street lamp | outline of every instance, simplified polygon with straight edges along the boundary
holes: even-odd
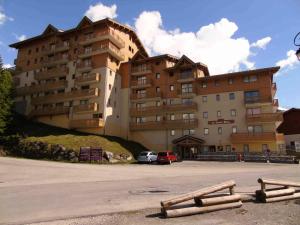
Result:
[[[300,36],[300,32],[295,36],[294,41],[294,45],[296,46],[300,46]],[[299,61],[300,61],[300,47],[299,48],[296,52],[296,55]],[[298,38],[298,43],[297,41]]]

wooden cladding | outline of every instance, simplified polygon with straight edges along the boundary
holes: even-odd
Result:
[[[269,142],[280,141],[284,141],[284,139],[283,134],[279,134],[274,132],[259,132],[255,133],[237,133],[231,134],[231,139],[232,143],[241,143],[258,142]]]
[[[67,76],[69,71],[69,69],[65,67],[57,67],[47,70],[45,70],[38,72],[34,75],[34,78],[37,80],[42,80],[54,78],[62,76]]]
[[[278,112],[274,113],[262,113],[258,114],[246,115],[246,120],[248,123],[265,122],[272,122],[283,121],[283,114],[281,113],[277,113]]]
[[[141,130],[152,130],[171,129],[190,129],[198,127],[198,120],[196,119],[182,119],[178,120],[171,120],[155,121],[139,122],[141,123],[134,122],[130,123],[130,130],[134,131]]]
[[[90,74],[77,76],[75,79],[75,84],[86,84],[95,82],[99,82],[101,78],[100,74],[98,73],[92,73]]]
[[[70,109],[69,107],[61,106],[50,107],[50,106],[42,108],[34,109],[30,112],[29,117],[42,116],[60,115],[61,114],[68,114]]]
[[[65,80],[61,80],[57,81],[47,82],[43,84],[31,85],[32,86],[21,87],[16,89],[16,95],[18,96],[27,95],[35,93],[48,91],[60,89],[64,89],[67,85],[67,81]]]
[[[98,104],[96,103],[89,103],[91,104],[77,105],[73,106],[73,112],[77,113],[96,112],[98,108]]]
[[[70,123],[70,128],[80,129],[89,128],[100,128],[104,127],[104,123],[103,119],[82,119],[78,120],[71,120]]]

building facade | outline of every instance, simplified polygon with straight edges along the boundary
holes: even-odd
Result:
[[[50,24],[41,35],[10,45],[18,50],[14,79],[16,87],[16,110],[20,113],[41,122],[52,125],[96,134],[117,136],[139,142],[150,149],[156,150],[177,149],[184,158],[190,158],[196,154],[209,151],[221,151],[260,152],[269,148],[273,151],[284,151],[284,139],[282,134],[275,132],[282,119],[282,113],[278,111],[278,100],[274,98],[276,91],[276,85],[273,81],[273,74],[279,71],[276,67],[211,76],[206,65],[194,62],[186,56],[179,58],[169,55],[149,57],[142,44],[133,30],[110,19],[93,22],[84,17],[77,27],[63,32]]]

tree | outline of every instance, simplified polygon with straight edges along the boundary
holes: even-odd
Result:
[[[3,69],[3,61],[1,55],[0,56],[0,71],[4,70]]]
[[[13,102],[12,95],[13,89],[12,76],[9,70],[3,69],[2,64],[2,60],[0,56],[0,135],[3,134],[10,123],[12,119],[12,112]]]

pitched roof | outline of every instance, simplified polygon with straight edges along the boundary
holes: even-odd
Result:
[[[190,140],[195,142],[199,144],[203,144],[205,141],[203,139],[197,138],[189,135],[185,135],[183,136],[173,140],[172,142],[173,144],[177,144],[187,142]]]
[[[139,63],[149,61],[165,58],[166,58],[176,61],[179,59],[175,56],[168,54],[159,55],[150,57],[144,55],[143,52],[139,51],[133,56],[133,58],[129,61],[132,63],[137,62]]]
[[[133,29],[114,20],[109,18],[107,18],[93,22],[88,18],[89,17],[84,16],[76,27],[63,31],[58,29],[52,25],[48,25],[44,31],[43,33],[34,37],[18,42],[11,44],[8,46],[15,48],[20,48],[22,45],[27,44],[38,39],[41,39],[46,37],[50,34],[46,32],[45,31],[50,28],[54,31],[56,31],[56,34],[61,35],[76,31],[80,29],[83,23],[90,23],[91,26],[96,26],[94,25],[109,23],[116,26],[132,35],[134,41],[143,53],[144,55],[148,56],[148,55],[142,43]]]

